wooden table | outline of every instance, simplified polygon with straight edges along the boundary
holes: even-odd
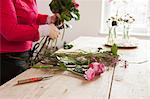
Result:
[[[126,50],[122,49],[119,50],[119,54],[121,55],[121,58],[127,60],[129,63],[129,65],[125,70],[122,64],[118,64],[115,68],[110,68],[110,70],[105,72],[105,73],[96,79],[92,81],[87,81],[75,75],[71,74],[67,72],[52,72],[51,70],[47,69],[30,69],[24,72],[13,79],[4,84],[5,85],[0,86],[0,99],[150,99],[150,50],[150,40],[139,40],[139,43],[138,48],[134,49],[130,49]],[[73,43],[75,47],[72,49],[67,51],[74,51],[79,49],[92,51],[99,47],[101,47],[106,48],[102,45],[106,42],[104,38],[96,37],[80,37],[78,38],[71,43]],[[15,86],[16,82],[21,79],[24,79],[33,77],[46,76],[50,75],[53,74],[54,76],[47,80],[42,81],[38,82]]]

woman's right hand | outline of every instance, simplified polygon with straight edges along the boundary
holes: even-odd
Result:
[[[59,21],[60,15],[57,13],[53,15],[47,17],[47,19],[46,23],[49,24],[55,24]]]

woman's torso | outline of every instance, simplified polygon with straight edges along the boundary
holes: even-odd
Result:
[[[25,25],[29,25],[36,24],[36,19],[38,14],[37,13],[37,8],[36,1],[34,0],[33,1],[32,3],[30,0],[8,0],[12,2],[13,2],[15,8],[17,19],[17,23],[20,24]],[[1,47],[0,53],[16,52],[21,52],[26,51],[31,49],[32,45],[32,41],[9,41],[5,39],[1,34],[0,36],[1,43],[0,47]],[[13,34],[16,35],[18,34]]]

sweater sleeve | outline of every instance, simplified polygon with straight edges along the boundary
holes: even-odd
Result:
[[[35,24],[31,25],[18,24],[17,19],[15,8],[13,2],[13,0],[0,0],[3,5],[0,6],[0,12],[1,22],[0,35],[1,35],[6,39],[9,41],[37,41],[39,38],[38,25]]]
[[[42,25],[46,24],[47,19],[48,15],[40,14],[39,13],[36,21],[38,25]]]

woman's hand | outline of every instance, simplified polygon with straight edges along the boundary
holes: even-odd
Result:
[[[58,28],[53,24],[49,24],[51,25],[40,25],[39,28],[40,37],[44,36],[48,36],[53,39],[57,39],[58,38],[60,34]]]
[[[59,14],[55,14],[51,16],[46,17],[48,18],[47,19],[46,23],[49,24],[55,24],[59,19],[60,15]]]
[[[54,24],[50,24],[49,27],[50,28],[49,31],[49,37],[52,39],[57,39],[59,37],[60,33],[58,29]]]

